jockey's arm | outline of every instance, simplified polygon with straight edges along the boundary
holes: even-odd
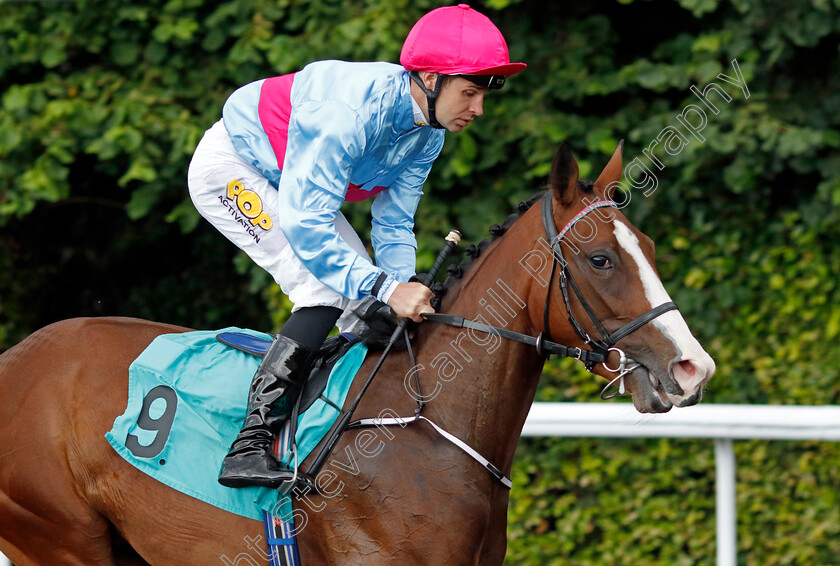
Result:
[[[387,302],[399,316],[420,320],[419,313],[432,311],[428,289],[419,284],[405,282],[414,274],[416,242],[413,235],[413,216],[422,192],[422,183],[440,149],[437,145],[425,149],[419,158],[410,164],[391,188],[379,194],[372,208],[373,221],[372,238],[379,266],[374,265],[351,248],[336,232],[333,223],[343,203],[353,165],[363,154],[365,141],[363,128],[355,111],[338,102],[321,103],[311,109],[304,104],[295,112],[289,125],[289,140],[283,171],[279,183],[279,209],[285,212],[280,221],[280,226],[298,258],[322,282],[337,292],[352,299],[360,299],[371,293],[377,280],[384,273],[387,277],[379,289],[388,291]],[[376,298],[385,299],[380,292]]]
[[[278,186],[278,208],[283,211],[279,224],[295,254],[311,273],[327,286],[348,298],[356,300],[368,295],[383,270],[372,264],[367,257],[362,257],[341,238],[334,227],[334,221],[343,203],[353,165],[363,155],[365,139],[364,130],[357,113],[341,102],[329,101],[314,103],[302,103],[296,108],[289,123],[288,144],[281,177]]]
[[[420,313],[433,311],[430,301],[433,294],[421,283],[406,283],[416,272],[416,241],[413,231],[415,213],[422,194],[422,187],[443,144],[443,138],[431,138],[419,156],[408,165],[387,191],[381,192],[376,198],[371,208],[372,218],[371,238],[377,265],[387,273],[393,274],[399,283],[392,294],[383,298],[399,316],[410,318],[416,322],[421,322]]]

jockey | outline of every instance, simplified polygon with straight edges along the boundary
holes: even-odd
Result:
[[[294,74],[260,80],[237,89],[223,106],[222,118],[202,137],[189,168],[189,193],[200,214],[273,276],[295,307],[261,363],[251,383],[245,422],[222,464],[219,482],[229,488],[256,485],[275,488],[294,475],[282,467],[270,451],[278,420],[287,420],[307,374],[310,355],[318,350],[334,326],[346,329],[354,303],[370,295],[387,304],[397,315],[420,322],[423,312],[433,312],[430,289],[418,282],[408,282],[415,272],[414,216],[426,177],[443,146],[445,130],[458,133],[482,113],[485,93],[502,87],[506,79],[526,68],[524,63],[511,63],[504,38],[488,18],[464,4],[431,10],[414,25],[401,49],[400,64],[315,61]],[[373,198],[371,238],[376,264],[372,263],[362,242],[339,210],[344,202]]]

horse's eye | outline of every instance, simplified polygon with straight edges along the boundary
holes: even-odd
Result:
[[[609,269],[613,267],[608,257],[601,255],[590,257],[590,261],[593,266],[598,269]]]

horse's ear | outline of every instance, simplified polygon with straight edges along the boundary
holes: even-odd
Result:
[[[593,185],[603,195],[605,191],[611,184],[619,181],[622,176],[622,157],[624,141],[621,139],[610,160]],[[604,198],[609,198],[607,194]]]
[[[560,203],[566,205],[570,204],[575,193],[577,187],[579,172],[577,163],[571,151],[567,141],[563,141],[558,148],[554,157],[551,170],[549,177],[549,183],[551,188],[555,193]]]

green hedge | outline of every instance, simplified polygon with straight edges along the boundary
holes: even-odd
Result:
[[[677,2],[546,3],[539,0],[492,0],[474,5],[501,25],[515,60],[527,61],[529,69],[486,100],[486,115],[460,136],[450,136],[430,179],[417,219],[420,269],[430,266],[446,226],[457,225],[472,242],[543,184],[555,145],[568,138],[577,154],[583,176],[595,177],[620,138],[625,140],[626,163],[638,158],[657,178],[656,192],[631,187],[627,215],[657,242],[659,272],[690,325],[719,365],[705,397],[710,403],[833,404],[840,402],[838,253],[840,189],[840,41],[840,3],[833,1],[684,0]],[[403,37],[419,15],[442,2],[397,0],[355,2],[318,0],[134,1],[75,0],[66,2],[2,2],[0,13],[0,347],[7,347],[39,326],[58,318],[87,314],[135,315],[204,328],[232,324],[269,329],[282,323],[289,306],[267,278],[199,219],[186,196],[185,170],[198,138],[218,118],[223,101],[238,85],[325,58],[396,61]],[[710,441],[530,439],[522,441],[515,466],[509,532],[509,564],[712,564],[714,560],[714,464]],[[738,442],[740,563],[834,565],[840,549],[838,450],[834,444]],[[548,364],[537,399],[547,401],[598,401],[599,383],[571,363]],[[686,138],[680,151],[653,150],[661,171],[644,151],[669,126]],[[705,110],[706,125],[697,139],[678,118],[690,104]],[[720,112],[716,115],[691,92],[715,82],[732,100],[709,94]],[[369,229],[367,208],[355,204],[345,212],[363,236]],[[750,94],[720,76],[736,77],[735,60]]]

